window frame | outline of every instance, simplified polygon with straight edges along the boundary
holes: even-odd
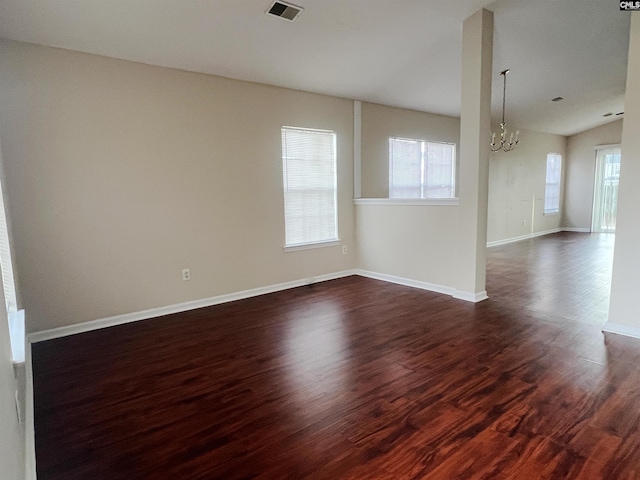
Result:
[[[388,198],[394,200],[426,200],[457,199],[457,145],[455,142],[435,141],[397,136],[389,136],[388,140],[389,154],[388,163],[389,167]],[[420,180],[419,184],[420,192],[420,196],[394,196],[394,192],[398,191],[400,187],[394,187],[393,183],[394,175],[393,142],[397,140],[408,142],[417,142],[420,146]],[[451,184],[444,184],[440,187],[451,191],[450,196],[428,196],[429,188],[428,168],[429,164],[429,146],[441,146],[444,145],[452,148],[451,165],[451,170],[450,174]],[[417,188],[418,182],[415,182]]]
[[[543,215],[557,215],[561,213],[562,181],[562,175],[563,155],[555,152],[549,152],[547,155],[545,173],[545,188],[543,208]],[[551,164],[549,162],[554,159],[559,159],[556,175],[557,177],[557,181],[549,181]],[[557,205],[550,208],[547,207],[548,202],[552,199],[557,199]],[[557,195],[550,196],[550,186],[557,189]]]
[[[283,204],[284,210],[284,243],[283,248],[285,252],[289,252],[334,246],[339,245],[341,241],[339,235],[338,206],[338,180],[337,137],[337,133],[333,130],[288,126],[281,126],[281,152]],[[288,204],[287,195],[290,193],[288,177],[288,173],[294,160],[293,156],[288,156],[287,152],[289,149],[286,143],[286,132],[307,132],[311,134],[324,134],[329,136],[332,142],[331,151],[331,167],[333,175],[331,202],[333,207],[333,236],[321,239],[305,240],[298,242],[293,242],[289,243],[288,232],[290,232],[290,228],[287,222],[292,220],[287,214],[287,208]],[[309,160],[308,156],[303,160]]]

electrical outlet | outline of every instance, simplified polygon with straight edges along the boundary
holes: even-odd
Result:
[[[526,220],[523,219],[522,222],[522,226],[526,226]]]
[[[183,269],[182,272],[182,277],[183,281],[190,281],[191,279],[190,269]]]
[[[347,254],[348,248],[347,250],[347,245],[343,245],[342,248],[342,254]]]

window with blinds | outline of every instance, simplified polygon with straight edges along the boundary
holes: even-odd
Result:
[[[285,218],[285,246],[290,247],[335,241],[338,241],[337,214],[336,133],[332,131],[287,127],[281,127]]]
[[[550,153],[547,155],[546,178],[544,210],[544,214],[558,213],[560,210],[560,198],[561,178],[562,156],[556,153]]]
[[[2,189],[0,184],[0,268],[2,277],[7,314],[13,313],[17,311],[17,305],[11,253],[7,225],[7,220],[5,214],[5,208]]]
[[[428,142],[421,140],[393,137],[389,137],[389,198],[455,198],[455,171],[456,159],[455,144],[434,142]]]
[[[17,310],[17,304],[11,253],[8,231],[7,218],[5,210],[4,198],[1,183],[0,186],[0,272],[2,279],[9,331],[11,350],[11,356],[14,363],[21,363],[25,361],[25,333],[24,310]]]

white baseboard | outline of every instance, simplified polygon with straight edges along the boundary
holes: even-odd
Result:
[[[516,237],[515,237],[499,240],[488,242],[487,243],[487,247],[492,247],[516,242],[532,238],[532,234],[528,234]]]
[[[452,296],[457,299],[464,300],[469,302],[476,303],[480,302],[489,298],[486,291],[479,292],[477,293],[467,292],[459,290],[455,290]]]
[[[51,329],[34,332],[27,335],[27,347],[30,355],[30,344],[67,336],[134,322],[215,305],[271,293],[320,282],[356,275],[448,295],[455,298],[475,303],[488,298],[486,291],[477,293],[463,292],[451,287],[359,269],[354,269],[317,276],[309,279],[302,279],[198,300],[109,317]]]
[[[33,384],[33,375],[31,351],[31,344],[71,335],[138,321],[243,299],[325,281],[356,275],[449,295],[462,300],[477,302],[487,298],[486,291],[475,294],[459,291],[450,287],[379,273],[358,269],[354,269],[318,276],[308,279],[297,280],[204,299],[99,319],[78,324],[60,327],[28,334],[26,340],[26,359],[25,363],[26,373],[25,414],[25,464],[27,480],[36,480],[36,467],[34,421]]]
[[[640,338],[640,327],[632,326],[610,322],[607,322],[603,328],[603,332],[612,333],[626,336],[636,338]]]
[[[316,283],[348,276],[356,274],[353,269],[329,274],[320,275],[307,279],[302,279],[218,296],[135,312],[85,322],[31,333],[27,335],[28,341],[34,343],[123,324],[144,320],[157,317],[196,309],[248,298]]]
[[[453,296],[455,289],[446,286],[410,279],[402,277],[359,269],[357,269],[353,272],[357,275],[388,282],[412,287]]]
[[[562,227],[561,230],[567,232],[586,233],[591,233],[591,232],[590,228],[585,228],[567,227]]]
[[[489,298],[486,291],[475,293],[461,291],[454,288],[442,285],[405,278],[392,275],[369,271],[360,269],[356,269],[355,274],[365,277],[416,288],[438,293],[449,295],[454,298],[470,302],[476,303]]]
[[[315,283],[356,275],[448,295],[458,299],[476,303],[488,298],[486,291],[476,293],[459,291],[451,287],[380,273],[359,269],[354,269],[317,276],[309,279],[302,279],[198,300],[109,317],[51,329],[34,332],[27,335],[27,345],[30,350],[30,344],[124,324],[187,311],[276,292]]]
[[[492,247],[516,242],[524,240],[538,237],[556,233],[563,231],[578,231],[576,230],[569,230],[562,228],[555,228],[548,230],[539,232],[535,232],[520,236],[511,238],[487,242],[487,247]]]
[[[556,228],[548,230],[539,232],[535,232],[531,234],[531,237],[534,238],[547,235],[561,232],[563,230],[560,228]]]

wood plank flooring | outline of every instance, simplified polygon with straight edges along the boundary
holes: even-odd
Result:
[[[600,332],[613,243],[607,236],[565,233],[490,249],[488,285],[491,299],[474,305],[442,295],[359,277],[350,277],[199,310],[33,344],[37,467],[39,479],[387,479],[640,479],[640,341]]]
[[[611,273],[615,235],[611,234],[579,234],[564,232],[548,236],[523,241],[489,249],[487,283],[487,289],[494,300],[509,303],[516,300],[520,307],[540,313],[565,317],[602,325],[607,321]]]

